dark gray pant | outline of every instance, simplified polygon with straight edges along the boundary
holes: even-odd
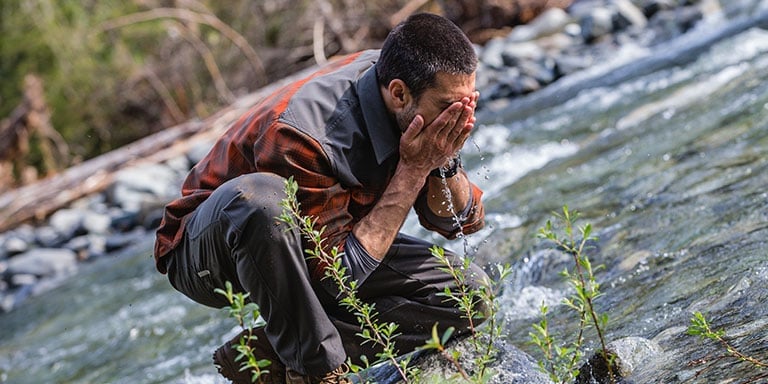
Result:
[[[220,186],[196,211],[187,222],[185,235],[181,243],[168,257],[168,276],[172,285],[194,301],[217,308],[230,305],[223,296],[214,292],[215,288],[224,288],[226,280],[231,282],[236,291],[249,292],[251,300],[259,305],[261,313],[267,324],[265,330],[270,343],[287,367],[304,374],[319,375],[338,367],[349,355],[355,362],[362,353],[374,361],[376,350],[368,343],[361,345],[360,328],[355,318],[335,300],[337,290],[327,279],[322,282],[311,281],[299,235],[296,231],[286,231],[286,225],[274,219],[281,213],[280,201],[285,197],[283,178],[272,174],[257,173],[240,176]],[[399,323],[396,345],[400,353],[410,352],[430,338],[433,324],[438,323],[441,330],[454,326],[459,334],[467,331],[468,322],[457,309],[440,294],[447,288],[456,290],[453,278],[439,269],[440,265],[429,251],[431,243],[400,234],[379,266],[358,289],[359,298],[375,304],[379,321]],[[476,287],[485,274],[473,264],[467,273],[470,288]]]

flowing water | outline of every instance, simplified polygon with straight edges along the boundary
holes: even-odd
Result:
[[[664,351],[638,367],[631,379],[636,383],[743,383],[767,373],[723,356],[720,346],[684,334],[692,313],[699,310],[743,352],[768,361],[768,98],[768,31],[751,29],[720,42],[691,61],[625,79],[609,86],[589,88],[535,112],[501,110],[479,127],[463,155],[468,170],[485,191],[487,229],[464,239],[464,250],[483,262],[511,263],[515,271],[501,298],[509,341],[532,354],[536,353],[526,342],[531,323],[538,321],[539,304],[550,304],[553,326],[567,335],[577,323],[558,302],[568,293],[558,273],[569,264],[568,259],[534,237],[537,229],[565,204],[582,212],[583,223],[591,222],[599,239],[588,254],[595,264],[605,265],[596,274],[604,295],[596,301],[600,311],[609,314],[608,340],[637,336],[657,341]],[[234,322],[221,312],[194,304],[171,289],[164,276],[155,272],[150,256],[152,238],[128,252],[90,264],[56,289],[27,301],[20,309],[0,316],[0,383],[223,383],[210,363],[211,351],[237,332]],[[419,233],[413,218],[408,219],[406,231]],[[463,248],[459,241],[445,246]]]

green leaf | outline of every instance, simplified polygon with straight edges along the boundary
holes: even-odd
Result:
[[[445,345],[452,335],[455,329],[454,327],[449,327],[444,333],[441,341],[443,345]]]

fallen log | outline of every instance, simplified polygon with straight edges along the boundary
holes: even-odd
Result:
[[[102,191],[112,184],[116,171],[143,163],[159,163],[181,155],[200,143],[212,143],[232,123],[260,99],[279,87],[307,75],[313,68],[309,68],[271,84],[243,97],[209,117],[202,120],[192,120],[167,129],[110,152],[88,160],[61,172],[28,185],[0,194],[0,232],[6,231],[26,222],[44,219],[57,210],[64,207],[78,199]]]

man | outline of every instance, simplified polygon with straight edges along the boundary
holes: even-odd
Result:
[[[258,305],[267,326],[256,330],[257,340],[251,342],[259,358],[272,360],[265,382],[342,383],[346,358],[357,360],[361,354],[373,358],[376,351],[354,334],[361,331],[353,315],[337,303],[338,291],[329,280],[322,279],[325,266],[302,252],[311,246],[298,234],[277,221],[286,178],[293,177],[299,186],[296,196],[303,214],[317,218],[316,228],[324,227],[325,248],[338,247],[349,274],[359,283],[359,298],[374,303],[380,321],[400,324],[396,347],[403,354],[424,344],[436,322],[442,330],[454,326],[459,334],[467,334],[468,320],[439,293],[456,288],[453,278],[443,271],[429,250],[431,243],[398,233],[410,209],[414,208],[422,225],[449,238],[479,230],[483,224],[482,192],[469,181],[456,156],[474,126],[476,54],[471,43],[453,23],[436,15],[418,13],[392,30],[380,51],[363,51],[337,60],[307,78],[280,89],[255,106],[220,138],[207,156],[192,169],[182,187],[182,197],[168,205],[156,237],[155,256],[159,272],[167,273],[172,286],[197,302],[218,308],[229,304],[213,291],[229,281]],[[250,374],[240,372],[233,348],[239,336],[214,352],[214,361],[222,374],[238,383],[250,381]],[[468,272],[470,286],[475,287],[485,273],[474,264]]]

